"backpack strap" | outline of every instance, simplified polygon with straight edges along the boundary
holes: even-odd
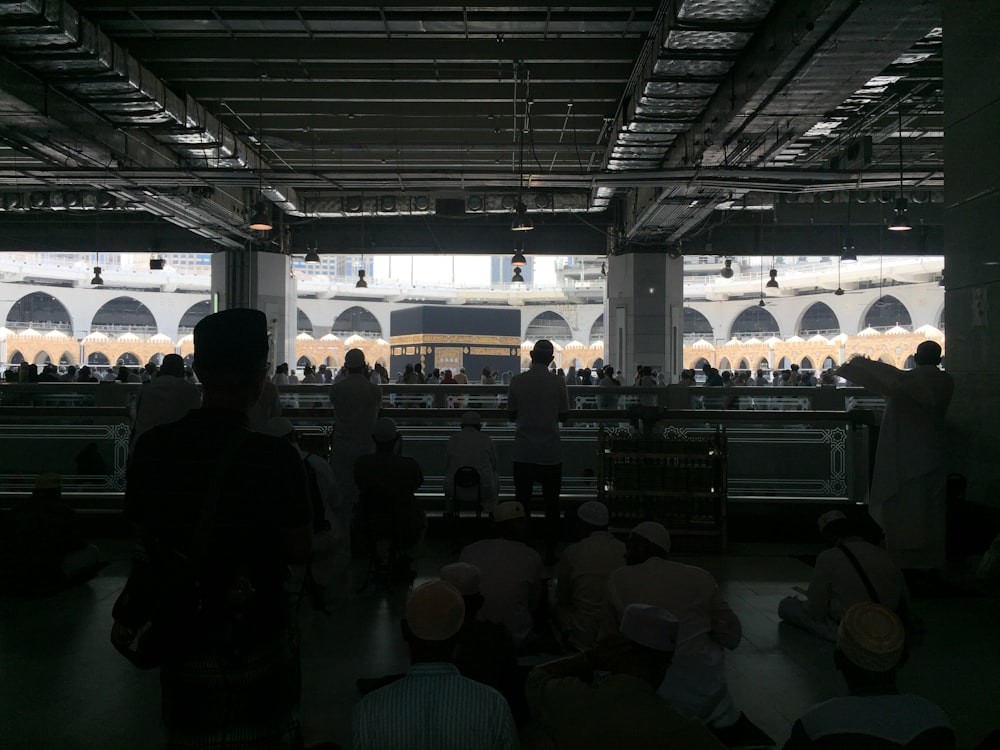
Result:
[[[841,550],[855,569],[866,589],[872,603],[880,604],[880,599],[870,579],[864,570],[857,558],[844,543],[838,543],[837,548]]]

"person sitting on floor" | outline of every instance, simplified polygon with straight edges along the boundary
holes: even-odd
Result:
[[[906,620],[908,604],[908,595],[905,579],[887,551],[863,539],[858,524],[839,511],[831,511],[818,518],[819,529],[824,541],[831,547],[818,555],[805,600],[793,596],[787,597],[780,602],[778,612],[782,620],[832,642],[836,641],[838,626],[846,611],[856,603],[871,601],[885,605]]]
[[[411,567],[413,552],[422,539],[426,528],[426,517],[414,493],[423,484],[423,475],[419,465],[415,459],[401,455],[402,438],[393,419],[384,417],[376,421],[372,436],[376,452],[356,458],[353,476],[359,493],[359,531],[368,536],[368,551],[376,554],[375,545],[379,540],[388,540],[390,544],[389,552],[395,577],[412,580],[415,574]]]
[[[45,473],[38,476],[31,497],[11,509],[2,554],[4,559],[0,565],[0,590],[27,596],[42,596],[54,593],[72,584],[85,580],[98,571],[101,565],[99,548],[83,539],[75,511],[61,500],[61,479],[58,474]]]
[[[463,548],[459,556],[460,561],[475,565],[481,573],[481,592],[485,598],[479,619],[503,624],[519,647],[527,640],[533,629],[535,615],[542,601],[543,566],[541,556],[523,541],[526,535],[526,520],[523,506],[517,502],[505,502],[498,505],[494,514],[494,524],[497,538],[480,540]]]
[[[574,650],[582,650],[592,645],[597,639],[604,604],[608,578],[612,571],[625,565],[626,546],[609,532],[609,513],[605,504],[595,501],[584,502],[578,509],[577,517],[583,538],[565,549],[556,569],[555,619],[567,645]]]
[[[722,745],[700,721],[685,716],[655,693],[668,671],[676,647],[680,622],[665,609],[645,604],[632,604],[625,608],[617,633],[607,635],[582,653],[540,665],[529,674],[526,691],[532,714],[557,747],[579,750],[621,748],[632,750],[682,748],[686,750],[721,749]]]
[[[741,720],[726,683],[724,649],[735,649],[742,637],[742,624],[723,598],[715,579],[706,570],[666,559],[672,542],[669,533],[660,523],[645,521],[633,529],[627,541],[627,566],[612,572],[609,578],[603,632],[615,633],[627,606],[636,603],[652,604],[672,612],[680,621],[677,649],[671,668],[658,693],[678,710],[697,717],[714,727],[729,727]]]
[[[905,632],[901,620],[884,605],[865,602],[853,605],[845,614],[839,626],[834,657],[835,665],[845,679],[850,695],[829,700],[815,705],[794,723],[784,750],[835,750],[842,748],[857,750],[903,748],[910,750],[948,750],[956,747],[955,735],[948,717],[940,707],[918,696],[900,694],[896,686],[896,673],[904,653]]]
[[[460,675],[454,661],[458,638],[465,619],[465,606],[461,593],[451,584],[438,580],[422,584],[409,595],[401,628],[412,666],[404,677],[367,695],[356,705],[353,715],[353,746],[355,750],[380,750],[384,748],[407,748],[411,750],[440,750],[444,748],[475,748],[485,750],[512,750],[518,747],[516,727],[507,702],[495,689]]]

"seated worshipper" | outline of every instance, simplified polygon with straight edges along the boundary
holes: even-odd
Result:
[[[194,367],[203,387],[202,406],[177,421],[152,428],[139,438],[127,471],[125,515],[136,527],[138,539],[156,566],[176,570],[178,559],[195,559],[199,584],[188,597],[161,597],[170,638],[160,671],[161,707],[168,747],[232,747],[236,737],[242,747],[286,749],[302,745],[299,724],[300,673],[298,639],[285,583],[289,564],[308,562],[311,553],[312,514],[302,460],[286,441],[248,430],[246,413],[257,400],[267,373],[268,335],[266,315],[252,309],[230,309],[204,317],[194,328]]]
[[[478,412],[470,411],[462,414],[460,431],[450,437],[446,450],[446,463],[444,477],[444,487],[447,512],[453,512],[457,510],[455,502],[455,472],[464,467],[471,467],[479,473],[479,496],[482,509],[490,513],[496,508],[499,485],[496,452],[490,435],[481,432],[482,422]]]
[[[714,728],[729,727],[739,722],[740,714],[735,707],[726,682],[724,648],[735,649],[742,637],[741,623],[725,601],[714,578],[706,570],[666,559],[671,543],[669,532],[659,523],[645,521],[633,528],[627,541],[627,566],[612,572],[609,578],[603,632],[615,633],[627,605],[638,603],[655,605],[673,613],[680,622],[676,652],[671,667],[658,693],[679,711],[698,717]]]
[[[415,495],[423,480],[422,470],[416,460],[400,455],[402,438],[393,419],[382,417],[376,421],[373,436],[376,452],[356,458],[354,477],[359,494],[358,513],[358,532],[367,536],[369,554],[380,554],[376,548],[378,541],[389,540],[388,556],[394,575],[411,581],[415,574],[411,567],[413,551],[422,539],[426,526],[426,517]]]
[[[517,664],[517,655],[512,640],[503,625],[476,619],[484,599],[480,591],[480,574],[477,567],[465,563],[454,563],[441,567],[440,579],[454,586],[463,597],[465,608],[464,622],[458,636],[454,662],[462,675],[498,690],[507,700],[516,719],[527,719],[527,711],[524,701],[523,680]],[[362,678],[357,681],[358,690],[364,695],[402,678],[403,673],[376,678]]]
[[[838,626],[845,613],[852,605],[862,602],[873,602],[885,605],[905,619],[908,602],[908,594],[904,578],[887,551],[863,539],[857,524],[849,519],[841,511],[831,511],[818,518],[819,531],[830,548],[819,554],[804,600],[791,596],[780,601],[778,612],[781,619],[832,642],[836,642]]]
[[[625,545],[608,531],[609,513],[605,504],[595,501],[582,503],[577,512],[578,522],[583,531],[583,538],[565,549],[556,569],[555,619],[567,645],[576,651],[592,646],[597,639],[610,573],[625,564]]]
[[[158,374],[142,386],[138,394],[135,407],[130,448],[134,448],[136,440],[151,427],[176,421],[193,409],[197,409],[201,402],[201,393],[199,388],[185,380],[183,359],[177,353],[164,356]]]
[[[902,623],[892,611],[882,605],[867,602],[854,605],[845,614],[839,627],[833,661],[847,684],[849,695],[832,699],[815,705],[794,723],[784,750],[837,750],[841,748],[856,750],[903,748],[910,750],[952,750],[957,745],[949,717],[937,705],[914,695],[900,694],[896,686],[896,671],[903,657],[905,633]]]
[[[507,700],[518,725],[527,719],[527,708],[524,701],[523,676],[518,670],[516,649],[510,635],[502,624],[477,619],[484,600],[481,590],[481,574],[477,567],[467,563],[459,562],[443,566],[440,571],[441,580],[450,583],[462,594],[465,605],[465,619],[459,635],[455,663],[462,675],[497,689]]]
[[[402,629],[412,667],[404,677],[365,696],[356,706],[353,713],[353,750],[385,750],[389,748],[406,748],[410,750],[512,750],[518,747],[517,733],[511,712],[503,696],[491,687],[462,676],[453,662],[465,615],[465,608],[462,594],[451,584],[438,580],[418,586],[407,599]]]
[[[484,602],[478,618],[486,621],[503,623],[518,647],[522,646],[533,630],[535,614],[543,602],[543,564],[539,553],[523,542],[526,536],[526,520],[523,506],[517,502],[504,502],[497,506],[493,518],[497,538],[480,540],[463,548],[459,556],[460,561],[476,566],[480,572],[480,586]]]
[[[618,633],[607,635],[582,653],[537,666],[528,676],[526,692],[530,710],[556,747],[578,750],[600,749],[659,750],[666,748],[703,749],[721,749],[722,745],[700,721],[683,715],[656,693],[667,673],[677,645],[679,621],[666,610],[647,604],[631,604],[624,610]]]
[[[99,549],[82,538],[76,512],[61,500],[61,479],[58,474],[45,473],[38,476],[30,498],[20,503],[10,510],[0,549],[0,591],[26,596],[44,596],[91,577],[101,566]]]

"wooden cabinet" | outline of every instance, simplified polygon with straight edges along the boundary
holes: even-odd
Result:
[[[727,550],[727,442],[724,430],[718,429],[711,438],[680,440],[650,439],[638,436],[626,429],[609,429],[601,427],[598,437],[598,496],[610,511],[612,531],[624,532],[645,520],[658,521],[670,531],[675,549],[686,551]]]

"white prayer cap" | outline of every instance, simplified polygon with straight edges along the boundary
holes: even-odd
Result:
[[[873,672],[886,672],[897,666],[903,654],[905,635],[904,627],[897,615],[885,606],[864,601],[850,607],[839,625],[836,645],[849,661],[862,669]]]
[[[641,537],[646,540],[659,547],[665,552],[669,552],[671,545],[671,540],[670,535],[666,528],[660,523],[649,521],[644,521],[633,528],[631,533]]]
[[[382,417],[377,420],[373,434],[373,439],[378,443],[390,443],[395,440],[398,434],[396,422],[392,419],[387,417]]]
[[[521,503],[514,501],[499,503],[494,512],[494,519],[496,523],[513,520],[520,518],[525,518],[525,512]]]
[[[480,569],[474,565],[462,562],[458,562],[443,566],[440,571],[441,580],[451,584],[464,596],[470,596],[480,593]]]
[[[413,590],[406,601],[405,614],[408,626],[413,635],[422,640],[431,641],[445,641],[458,633],[464,623],[465,611],[464,601],[460,592],[451,584],[441,580],[426,582]]]
[[[577,514],[580,520],[592,526],[599,527],[606,527],[609,523],[609,512],[605,504],[597,501],[589,501],[580,505],[578,509]]]
[[[634,642],[648,648],[665,652],[672,652],[676,650],[679,620],[667,610],[649,604],[630,604],[624,611],[620,625],[620,632]]]
[[[817,523],[820,532],[821,534],[829,524],[836,521],[842,521],[847,520],[847,516],[842,512],[837,510],[833,510],[823,514],[818,518]]]
[[[289,419],[282,417],[275,417],[268,420],[264,432],[269,435],[277,437],[285,437],[290,433],[294,432],[295,428]]]

